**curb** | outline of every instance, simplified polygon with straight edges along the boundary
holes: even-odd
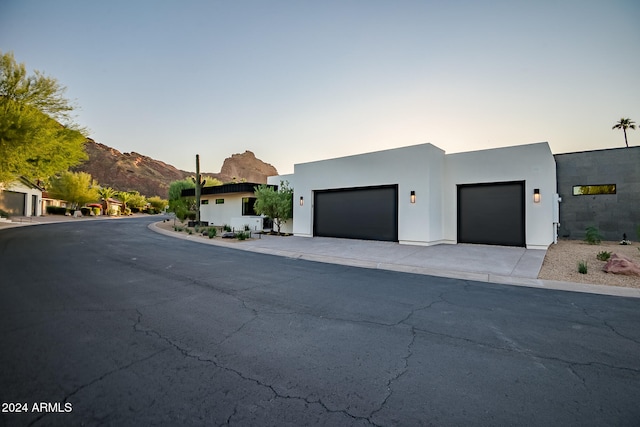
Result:
[[[183,235],[175,232],[162,229],[157,226],[158,222],[147,225],[149,229],[160,234],[193,242],[258,253],[285,257],[295,259],[356,267],[425,275],[506,285],[586,293],[633,298],[640,298],[640,289],[613,286],[524,278],[483,273],[460,272],[390,263],[384,263],[347,258],[335,257],[282,250],[242,246],[242,243],[228,243],[221,241],[200,239],[202,238],[193,239],[190,235]]]

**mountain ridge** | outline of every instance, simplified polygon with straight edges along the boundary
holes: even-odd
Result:
[[[71,170],[89,173],[102,187],[111,187],[119,191],[137,191],[146,196],[158,196],[167,199],[170,182],[195,176],[195,172],[180,170],[167,163],[136,152],[123,153],[104,144],[88,139],[85,145],[85,149],[89,159]],[[249,182],[266,183],[268,176],[279,175],[275,167],[255,157],[253,152],[247,150],[243,153],[236,153],[225,159],[220,172],[200,174],[226,182],[245,180]]]

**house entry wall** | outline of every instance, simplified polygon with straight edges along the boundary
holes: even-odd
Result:
[[[314,223],[313,232],[315,236],[347,238],[370,240],[393,241],[398,241],[398,189],[397,185],[324,190],[314,191]]]
[[[505,182],[502,183],[458,185],[458,243],[467,243],[525,247],[526,244],[525,233],[524,182]]]

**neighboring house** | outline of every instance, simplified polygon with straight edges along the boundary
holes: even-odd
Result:
[[[42,215],[42,209],[41,202],[43,189],[22,176],[6,186],[0,186],[0,208],[8,213],[12,216],[38,216]]]
[[[47,192],[43,190],[41,203],[42,205],[42,216],[47,214],[46,208],[50,206],[55,207],[62,207],[66,208],[68,204],[66,201],[54,198]]]
[[[595,226],[605,240],[620,241],[625,233],[630,241],[638,238],[636,231],[640,224],[640,146],[579,152],[556,154],[558,192],[562,200],[560,212],[560,221],[559,236],[573,239],[584,239],[586,227]]]
[[[286,224],[283,231],[306,237],[319,236],[391,241],[407,244],[425,245],[465,243],[488,244],[544,249],[555,241],[558,218],[558,200],[556,192],[556,163],[547,143],[533,144],[461,153],[448,154],[431,143],[294,165],[294,174],[270,177],[267,183],[278,184],[286,179],[294,190],[293,219]]]
[[[115,216],[123,214],[123,203],[113,198],[108,198],[108,202],[102,199],[101,203],[103,215],[111,215]]]
[[[262,184],[254,183],[231,183],[218,186],[204,187],[201,192],[200,219],[207,222],[211,225],[221,226],[228,225],[236,230],[240,230],[247,226],[252,230],[263,230],[264,217],[256,214],[253,209],[255,201],[254,188]],[[182,197],[195,197],[195,189],[187,189],[182,191]],[[277,190],[277,185],[272,186]]]

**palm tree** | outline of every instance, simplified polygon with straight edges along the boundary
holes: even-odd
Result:
[[[635,122],[631,120],[628,118],[621,118],[620,121],[615,124],[612,128],[613,129],[622,129],[624,133],[625,143],[627,148],[629,147],[627,139],[626,128],[635,129]]]
[[[109,214],[109,199],[115,196],[116,192],[113,188],[109,187],[103,187],[98,190],[98,193],[103,200],[105,201],[106,205],[106,209],[105,214]]]
[[[126,192],[118,192],[117,196],[119,200],[123,203],[123,214],[127,215],[126,214],[127,204],[133,197],[133,194]]]

